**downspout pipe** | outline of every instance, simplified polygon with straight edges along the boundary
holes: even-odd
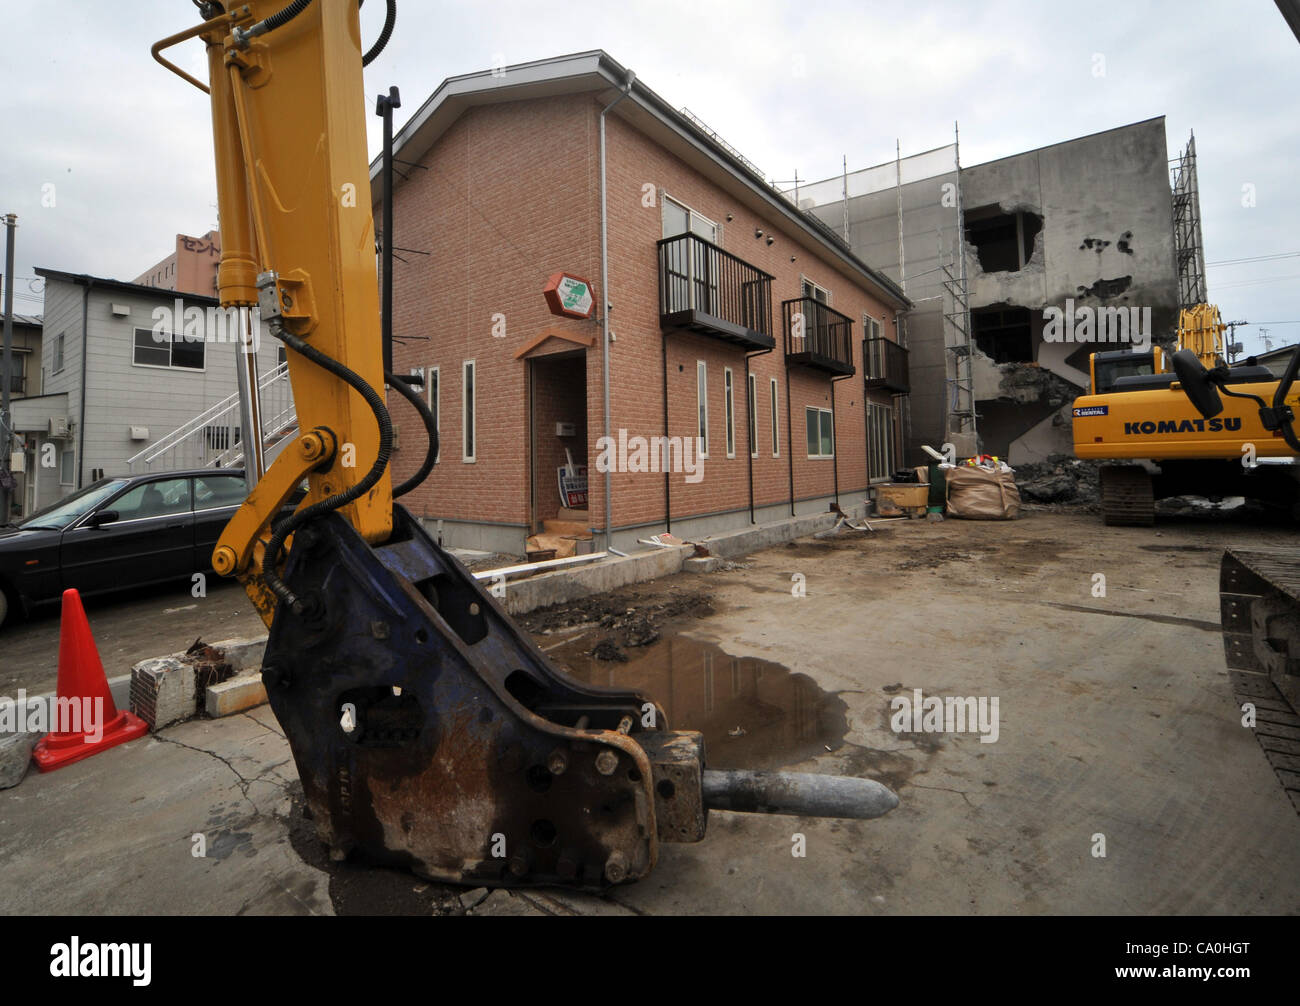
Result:
[[[838,429],[835,387],[836,383],[854,376],[850,374],[831,378],[831,391],[833,438],[834,437],[832,458],[833,464],[833,494],[836,507],[839,507],[838,473],[838,456],[839,450]]]
[[[630,94],[635,78],[635,73],[629,70],[622,92],[614,101],[602,109],[599,118],[601,281],[600,295],[603,301],[602,324],[603,411],[605,443],[611,443],[610,334],[609,313],[611,309],[609,290],[608,231],[606,159],[606,115]],[[604,477],[604,542],[606,550],[612,546],[612,481],[610,467],[606,466]]]
[[[88,310],[89,296],[95,284],[94,278],[89,278],[84,286],[82,318],[82,344],[80,386],[80,409],[77,434],[78,438],[76,489],[82,488],[84,483],[84,467],[85,419],[88,376],[87,369],[89,336],[88,329]]]
[[[665,439],[669,437],[668,367],[667,348],[668,332],[662,332],[661,337],[662,362],[663,421]],[[665,530],[671,534],[671,512],[670,465],[660,464],[663,469],[665,514]]]
[[[747,404],[746,422],[748,455],[749,511],[751,524],[756,524],[755,503],[753,476],[753,461],[755,445],[752,441],[752,436],[757,433],[757,401],[750,401],[751,390],[750,385],[750,361],[754,356],[765,355],[774,351],[774,347],[745,354],[745,392]],[[755,418],[753,424],[749,423],[751,411]]]

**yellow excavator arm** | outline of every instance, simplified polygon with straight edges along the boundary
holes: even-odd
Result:
[[[369,544],[386,541],[392,528],[392,486],[386,463],[390,444],[364,394],[310,357],[319,354],[350,370],[371,389],[384,387],[376,265],[376,245],[369,184],[358,5],[344,0],[284,4],[283,0],[250,0],[221,12],[209,4],[212,15],[203,24],[156,44],[155,56],[174,43],[198,36],[207,47],[222,254],[218,275],[220,304],[239,312],[250,352],[272,327],[289,348],[287,358],[301,435],[277,457],[228,525],[213,553],[213,568],[223,575],[238,576],[269,627],[277,601],[268,584],[265,554],[272,535],[270,524],[305,476],[309,487],[301,508],[352,495],[338,510]],[[315,353],[306,354],[292,344],[299,339]],[[282,21],[258,31],[284,9]],[[246,447],[258,431],[245,431]]]

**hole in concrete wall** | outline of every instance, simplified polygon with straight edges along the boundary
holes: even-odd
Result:
[[[965,215],[965,240],[975,247],[983,272],[1020,271],[1032,256],[1035,238],[1042,229],[1042,216],[1028,211],[1005,212],[997,204],[970,209]]]
[[[1025,308],[994,307],[971,311],[972,331],[978,348],[996,363],[1033,362],[1033,338],[1030,311]]]

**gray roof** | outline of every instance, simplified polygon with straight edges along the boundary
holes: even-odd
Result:
[[[219,300],[215,297],[172,290],[84,274],[73,274],[59,270],[37,267],[35,273],[45,278],[88,286],[92,285],[108,289],[117,289],[126,292],[151,295],[169,300],[178,299],[219,306]]]
[[[754,171],[752,166],[637,79],[631,81],[627,99],[614,111],[732,193],[758,213],[798,229],[834,262],[860,278],[899,308],[911,307],[911,302],[893,281],[861,260],[833,230],[810,214],[798,209]],[[394,135],[394,157],[417,162],[462,113],[473,106],[595,91],[606,104],[612,101],[628,86],[630,72],[602,50],[595,50],[447,78]],[[383,193],[382,158],[377,157],[370,167],[372,198],[379,200]]]

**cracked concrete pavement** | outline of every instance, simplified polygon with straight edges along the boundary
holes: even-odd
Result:
[[[676,632],[803,673],[846,706],[843,738],[790,769],[871,776],[896,787],[902,804],[880,821],[856,822],[713,813],[704,843],[664,846],[654,874],[603,899],[559,891],[463,891],[305,854],[289,749],[268,706],[222,720],[192,720],[0,793],[0,902],[7,913],[310,914],[398,911],[473,915],[1052,913],[1287,913],[1300,906],[1300,820],[1235,708],[1217,630],[1217,565],[1223,544],[1269,544],[1291,537],[1288,529],[1190,521],[1163,522],[1158,531],[1104,528],[1093,516],[1034,513],[1015,524],[903,522],[866,538],[799,542],[757,553],[729,570],[689,581],[712,595],[711,614],[679,623]],[[983,745],[975,734],[896,733],[889,727],[890,698],[915,688],[931,695],[999,696],[1001,721],[998,742]],[[1107,574],[1108,597],[1092,596],[1093,573]],[[794,573],[805,576],[807,597],[791,595]],[[793,834],[803,834],[807,856],[792,856]],[[381,879],[390,889],[382,899],[364,897]],[[204,837],[206,856],[196,858],[196,834]]]

